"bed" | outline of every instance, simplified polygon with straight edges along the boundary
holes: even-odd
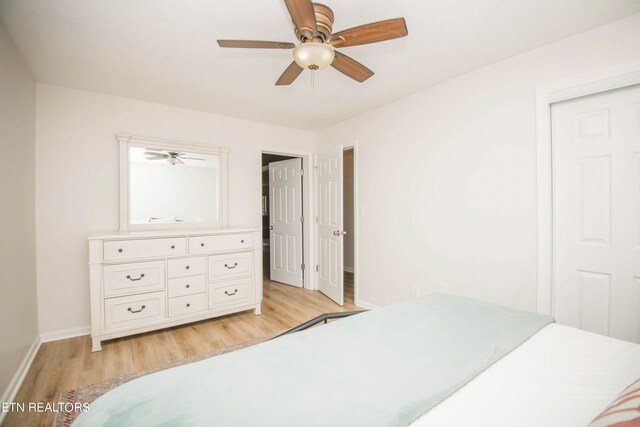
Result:
[[[627,386],[640,377],[640,345],[552,323],[542,329],[521,345],[417,420],[411,425],[416,427],[485,426],[553,427],[586,426]]]
[[[640,345],[621,341],[554,324],[552,318],[451,295],[434,294],[429,296],[374,310],[235,352],[160,372],[131,381],[97,399],[89,411],[78,418],[74,426],[212,426],[405,426],[585,426],[608,405],[620,391],[640,377]]]

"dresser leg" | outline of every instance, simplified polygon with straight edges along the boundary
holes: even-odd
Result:
[[[257,303],[254,310],[254,315],[261,315],[261,303]]]
[[[99,338],[92,337],[92,352],[102,351],[101,342]]]

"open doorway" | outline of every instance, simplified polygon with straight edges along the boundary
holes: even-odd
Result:
[[[355,205],[354,176],[354,148],[346,148],[343,152],[343,206],[344,212],[343,216],[344,226],[344,255],[343,269],[344,279],[344,300],[345,304],[355,304],[354,286],[355,280]]]
[[[262,153],[262,202],[263,272],[265,278],[279,284],[284,284],[297,287],[303,287],[304,282],[303,215],[303,179],[302,158],[293,156]]]

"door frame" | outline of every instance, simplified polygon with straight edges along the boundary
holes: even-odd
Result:
[[[552,104],[559,102],[630,86],[640,84],[640,61],[630,61],[574,76],[569,77],[536,87],[536,128],[537,216],[537,312],[541,314],[554,314],[554,309],[552,296],[553,290],[553,262],[554,258],[553,247],[553,202],[551,110]]]
[[[356,306],[368,309],[375,308],[369,304],[361,302],[359,296],[359,279],[360,275],[359,260],[359,208],[359,184],[358,186],[359,157],[358,140],[354,139],[343,143],[343,152],[349,150],[353,150],[354,157],[353,164],[353,184],[354,228],[354,302]],[[318,260],[316,255],[314,258],[314,278],[315,290],[318,289],[317,285],[318,281],[317,276],[319,274],[315,269]],[[317,209],[314,209],[314,235],[318,236],[318,230],[315,218],[318,214]],[[317,183],[314,187],[315,203],[317,203],[318,190]],[[317,172],[317,164],[314,162],[314,172]],[[314,207],[317,208],[317,204]]]
[[[260,166],[262,163],[262,154],[270,154],[294,157],[298,157],[302,159],[302,169],[304,170],[302,188],[302,210],[304,219],[303,226],[303,262],[305,265],[305,269],[303,273],[303,289],[311,290],[316,289],[316,275],[311,273],[315,265],[312,260],[315,260],[315,253],[314,249],[315,241],[314,229],[311,225],[316,223],[313,220],[315,194],[314,189],[314,175],[313,170],[314,160],[314,156],[312,152],[281,148],[264,146],[259,148]],[[262,189],[262,174],[260,174],[259,184]]]
[[[358,178],[358,157],[359,153],[357,140],[353,140],[343,144],[343,152],[349,150],[353,150],[353,208],[354,216],[353,220],[354,236],[354,264],[353,268],[354,282],[354,304],[363,308],[371,308],[369,307],[364,307],[361,302],[359,296],[359,236],[360,238],[359,227]]]

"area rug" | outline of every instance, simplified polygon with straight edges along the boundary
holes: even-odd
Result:
[[[201,355],[190,357],[168,364],[160,366],[156,368],[114,378],[106,381],[67,391],[61,393],[59,401],[66,406],[76,405],[76,407],[83,404],[90,404],[99,397],[122,384],[134,379],[156,372],[174,367],[191,363],[234,351],[254,345],[268,340],[278,334],[272,334],[243,343],[215,350]],[[58,412],[54,423],[54,427],[69,427],[81,412]]]

